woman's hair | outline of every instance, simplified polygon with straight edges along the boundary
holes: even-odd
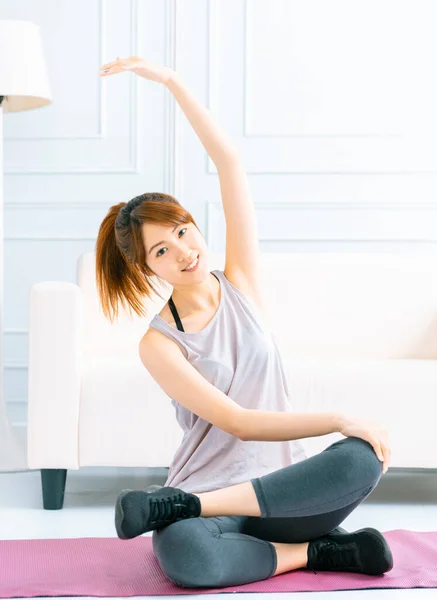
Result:
[[[122,202],[111,207],[100,226],[96,243],[96,284],[104,315],[112,322],[117,319],[120,304],[141,316],[147,316],[143,305],[145,297],[150,298],[152,291],[162,297],[152,283],[153,271],[146,265],[146,251],[141,228],[146,223],[164,225],[179,225],[191,222],[198,228],[191,214],[173,197],[167,194],[158,193],[146,193],[131,199],[128,203]]]

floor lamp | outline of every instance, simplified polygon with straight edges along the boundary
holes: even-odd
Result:
[[[3,204],[3,113],[22,111],[45,106],[51,102],[51,95],[39,27],[31,22],[11,20],[0,20],[0,472],[28,470],[26,451],[15,435],[8,419],[4,391],[3,336],[3,241],[4,237],[3,226],[4,221]]]

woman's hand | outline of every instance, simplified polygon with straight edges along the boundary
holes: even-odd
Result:
[[[383,474],[387,471],[391,456],[391,451],[388,438],[388,431],[384,428],[372,422],[341,415],[339,432],[348,437],[355,437],[363,439],[370,443],[379,459],[383,464]]]
[[[174,72],[172,69],[158,64],[153,63],[137,56],[133,56],[125,59],[119,58],[112,62],[106,64],[101,67],[100,77],[112,75],[126,71],[131,71],[140,76],[159,83],[167,84]]]

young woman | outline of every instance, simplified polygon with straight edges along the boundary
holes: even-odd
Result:
[[[276,344],[267,326],[268,319],[260,277],[260,260],[254,211],[241,158],[231,140],[220,129],[206,109],[192,96],[175,71],[134,56],[103,65],[101,77],[128,71],[166,86],[175,98],[217,168],[226,221],[226,257],[224,270],[209,271],[207,245],[192,216],[173,197],[160,193],[148,193],[111,207],[99,230],[96,249],[98,291],[106,317],[115,319],[120,302],[143,316],[143,302],[151,293],[153,275],[173,286],[172,296],[159,315],[155,315],[139,345],[140,360],[172,401],[185,436],[173,460],[165,486],[155,491],[125,490],[118,496],[115,513],[116,532],[121,539],[129,539],[153,530],[153,549],[164,573],[180,587],[223,587],[256,581],[298,568],[356,572],[379,576],[393,568],[391,551],[383,535],[372,527],[349,533],[337,526],[373,491],[389,464],[391,452],[386,430],[371,422],[355,419],[340,413],[297,414],[290,411],[288,382]],[[298,439],[323,435],[340,431],[345,437],[308,459]]]

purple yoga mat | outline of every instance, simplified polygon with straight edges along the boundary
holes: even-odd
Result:
[[[151,537],[142,536],[127,541],[116,538],[83,538],[36,540],[0,540],[0,598],[47,596],[125,596],[166,595],[235,592],[275,592],[320,591],[378,588],[437,588],[437,532],[418,532],[403,530],[395,530],[384,533],[393,553],[394,569],[383,576],[377,576],[332,572],[314,572],[304,569],[283,574],[266,580],[234,587],[214,589],[191,589],[178,587],[166,578],[153,554]]]

